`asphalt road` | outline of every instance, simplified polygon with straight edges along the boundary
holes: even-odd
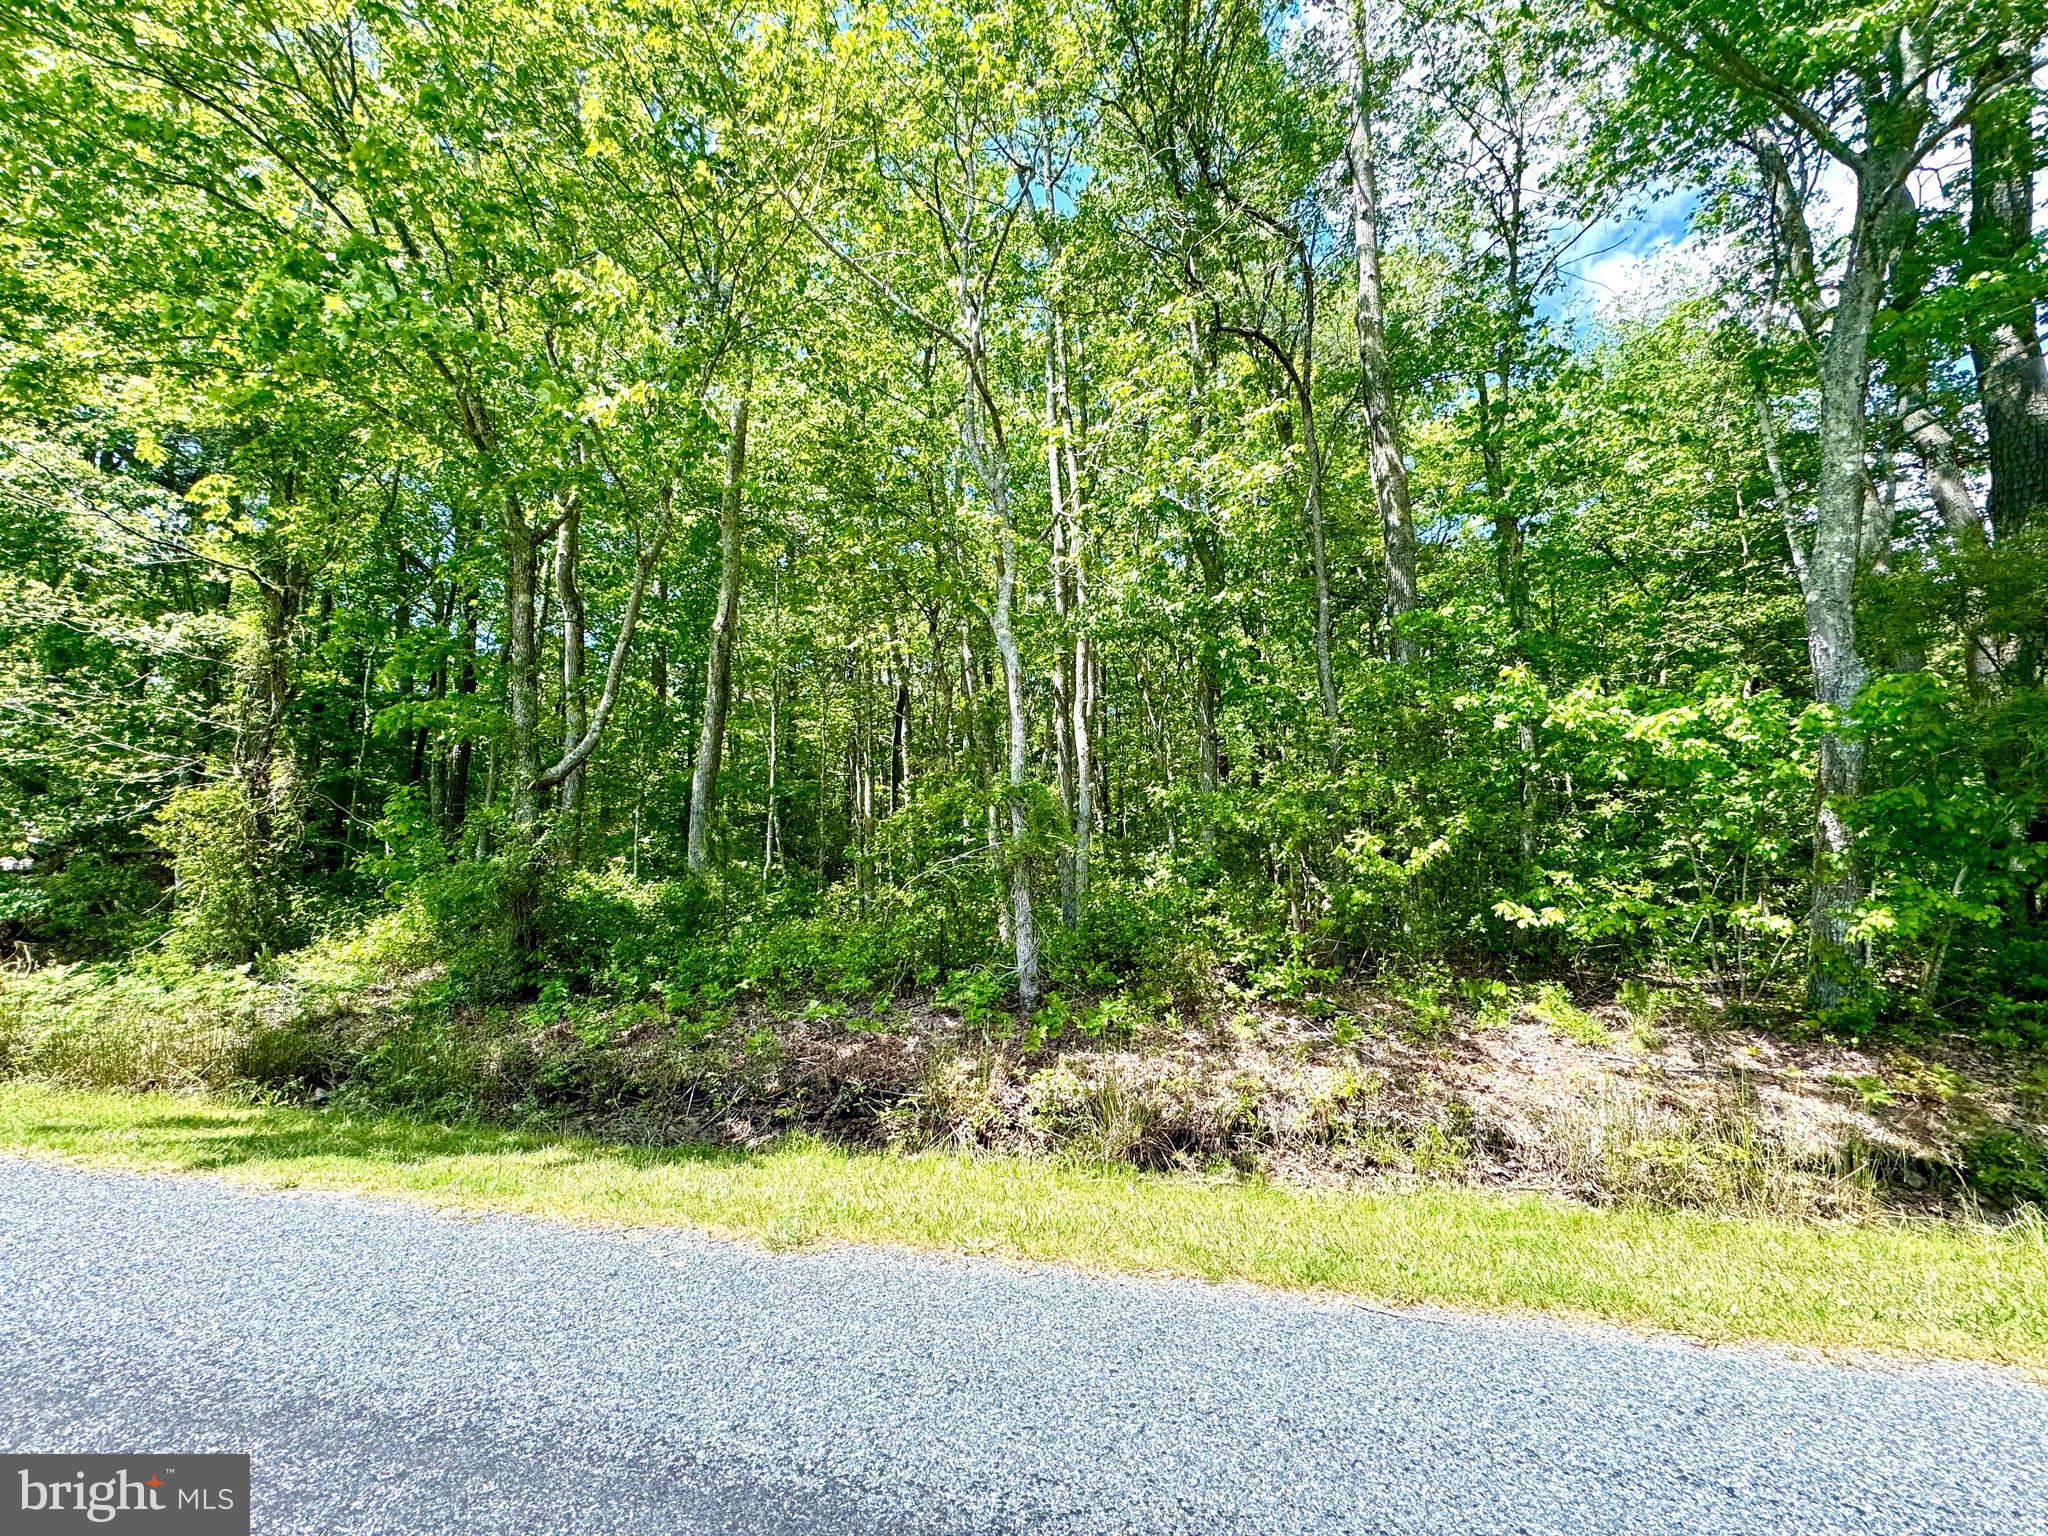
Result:
[[[874,1532],[1494,1533],[2027,1533],[2048,1531],[2048,1391],[1965,1369],[1864,1371],[1543,1324],[1382,1313],[1179,1283],[1124,1281],[850,1250],[779,1256],[681,1235],[622,1236],[501,1219],[467,1221],[384,1203],[91,1173],[0,1160],[0,1450],[253,1453],[258,1533]]]

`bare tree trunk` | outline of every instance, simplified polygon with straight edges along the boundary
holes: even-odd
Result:
[[[1085,921],[1090,872],[1094,810],[1094,772],[1092,729],[1093,677],[1090,640],[1084,629],[1076,635],[1074,646],[1074,686],[1071,704],[1075,767],[1073,898],[1075,923]]]
[[[1221,683],[1220,647],[1216,633],[1218,604],[1226,585],[1216,531],[1209,515],[1206,480],[1198,468],[1194,474],[1191,499],[1194,515],[1189,541],[1201,573],[1203,602],[1196,640],[1196,681],[1194,709],[1198,740],[1198,786],[1205,799],[1217,791],[1220,774],[1219,718]],[[1205,383],[1207,360],[1192,318],[1188,325],[1191,404],[1195,439],[1200,446],[1206,434]],[[1204,848],[1214,848],[1214,818],[1206,803],[1202,813],[1201,835]]]
[[[1070,714],[1067,685],[1056,675],[1053,681],[1053,705],[1051,715],[1057,791],[1070,828],[1074,817],[1074,786],[1069,735]],[[1077,921],[1073,851],[1069,848],[1056,852],[1056,865],[1062,922],[1071,929]]]
[[[1035,1007],[1039,996],[1038,942],[1033,905],[1025,796],[1028,754],[1028,715],[1022,659],[1012,622],[1016,587],[1016,538],[1005,473],[1000,461],[985,453],[982,458],[984,488],[996,513],[999,528],[997,598],[991,621],[1004,677],[1008,718],[1009,862],[1012,938],[1017,967],[1020,1002],[1027,1008]]]
[[[293,695],[293,638],[305,597],[302,581],[294,572],[257,581],[263,616],[259,635],[247,654],[240,684],[241,714],[236,743],[236,772],[250,801],[258,847],[267,853],[278,836],[276,822],[292,794],[292,774],[285,735],[286,714]]]
[[[508,770],[513,825],[527,835],[536,834],[540,819],[539,664],[537,629],[537,550],[534,532],[515,496],[508,496],[504,518],[506,634],[505,672],[510,733]]]
[[[1874,577],[1890,573],[1895,512],[1895,494],[1891,482],[1890,458],[1888,450],[1880,449],[1876,474],[1866,471],[1863,487],[1863,518],[1859,536],[1859,560]],[[1880,481],[1886,486],[1883,491],[1878,490]]]
[[[1021,652],[1013,629],[1017,558],[1015,521],[1001,446],[987,441],[980,424],[981,406],[971,377],[962,421],[969,455],[998,526],[996,603],[990,620],[1004,677],[1008,727],[1007,786],[1009,841],[1006,851],[1010,892],[1010,927],[1017,969],[1020,1000],[1026,1008],[1035,1007],[1039,994],[1039,961],[1028,847],[1029,824],[1025,798],[1028,758],[1028,708]]]
[[[865,655],[859,655],[853,663],[851,681],[852,728],[848,742],[847,771],[849,825],[853,836],[855,885],[861,911],[866,912],[869,903],[871,837],[873,813],[869,672]]]
[[[1385,313],[1380,264],[1379,210],[1372,118],[1372,77],[1375,66],[1367,45],[1364,0],[1353,0],[1353,30],[1358,78],[1352,94],[1347,157],[1353,189],[1353,228],[1357,270],[1356,324],[1369,443],[1369,468],[1382,528],[1387,616],[1395,661],[1413,660],[1413,642],[1401,633],[1400,620],[1418,605],[1417,556],[1407,473],[1401,449],[1385,334]]]
[[[1021,652],[1013,626],[1017,581],[1017,530],[1008,481],[1007,446],[987,377],[981,298],[967,274],[973,270],[972,253],[963,240],[956,278],[961,352],[966,366],[961,424],[962,445],[997,526],[997,594],[990,620],[1004,679],[1008,727],[1007,787],[1009,843],[1005,852],[1009,882],[1010,929],[1017,970],[1019,998],[1025,1009],[1035,1008],[1039,998],[1039,946],[1033,903],[1028,811],[1025,796],[1028,761],[1028,704]]]
[[[1298,384],[1308,476],[1304,502],[1311,540],[1312,569],[1315,592],[1315,646],[1320,706],[1329,730],[1328,761],[1333,773],[1341,760],[1340,709],[1332,655],[1331,597],[1323,507],[1324,463],[1315,422],[1311,364],[1314,329],[1314,274],[1304,261],[1307,298],[1305,306],[1305,344]]]
[[[993,730],[985,728],[981,692],[976,683],[976,664],[970,632],[963,623],[960,648],[962,689],[967,719],[966,738],[978,789],[987,797],[991,785],[995,747]],[[986,843],[992,868],[1006,879],[1007,873],[1003,860],[998,810],[993,797],[986,799]],[[999,881],[997,918],[999,939],[1005,944],[1013,943],[1010,902]]]
[[[666,576],[661,576],[657,583],[657,609],[662,617],[662,631],[650,662],[650,681],[654,697],[657,727],[665,725],[669,695],[669,643],[666,628],[669,594]]]
[[[561,757],[535,780],[535,791],[556,786],[585,765],[603,737],[619,699],[625,671],[651,575],[660,558],[673,522],[674,485],[666,484],[659,494],[659,517],[652,537],[643,542],[637,552],[633,577],[604,674],[603,687],[582,736],[566,748]]]
[[[1094,811],[1094,697],[1095,665],[1088,623],[1087,558],[1083,492],[1077,445],[1082,425],[1073,404],[1064,330],[1056,319],[1053,341],[1058,364],[1057,389],[1066,484],[1067,543],[1072,594],[1073,652],[1071,705],[1075,777],[1074,822],[1074,922],[1085,921],[1090,873]]]
[[[276,569],[255,579],[262,615],[260,630],[242,654],[236,684],[238,715],[233,767],[250,812],[250,842],[238,852],[248,900],[240,960],[266,956],[284,938],[290,915],[285,883],[292,873],[287,851],[301,840],[304,826],[286,723],[294,692],[295,638],[310,578],[288,558]],[[351,795],[351,807],[363,779],[363,756],[359,747]],[[369,715],[365,691],[364,729],[367,733]],[[370,657],[365,657],[365,679],[369,674]],[[282,494],[292,495],[288,479]]]
[[[1920,461],[1930,494],[1962,569],[1965,611],[1963,619],[1966,676],[1973,688],[1981,692],[1997,683],[2000,647],[1984,630],[1983,597],[1979,573],[1988,545],[1984,522],[1959,462],[1954,436],[1931,408],[1919,388],[1902,391],[1901,424]]]
[[[950,773],[956,762],[954,727],[954,698],[951,669],[947,662],[946,650],[940,626],[940,608],[938,602],[928,602],[926,606],[930,675],[935,696],[929,707],[929,715],[934,725],[938,748],[945,767]]]
[[[443,828],[451,846],[458,846],[468,815],[469,784],[474,746],[459,715],[455,735],[447,754]],[[457,648],[460,659],[455,676],[455,691],[459,699],[466,699],[474,695],[477,687],[476,651],[476,619],[474,598],[466,592],[458,601],[458,630]]]
[[[1766,449],[1802,594],[1815,700],[1849,719],[1869,673],[1856,648],[1854,604],[1868,486],[1866,465],[1868,344],[1902,204],[1883,188],[1891,166],[1874,162],[1861,173],[1849,251],[1820,354],[1819,477],[1815,526],[1810,549],[1797,528],[1766,405],[1761,414]],[[1847,939],[1852,912],[1866,891],[1847,812],[1860,792],[1864,749],[1852,732],[1837,730],[1821,737],[1817,774],[1813,880],[1809,927],[1808,999],[1817,1010],[1837,1005],[1860,985],[1862,961]]]
[[[732,653],[739,616],[742,543],[742,499],[746,475],[751,376],[750,366],[732,409],[719,521],[721,563],[718,596],[710,631],[704,702],[692,787],[687,834],[686,866],[694,874],[707,866],[709,837],[730,702]]]
[[[819,698],[815,834],[816,838],[815,863],[818,889],[823,891],[827,871],[828,800],[827,765],[829,761],[829,724],[830,702],[827,670],[819,668]]]
[[[779,709],[780,703],[780,672],[771,672],[766,763],[766,812],[763,842],[762,877],[765,883],[771,876],[777,855],[778,833],[776,796],[777,790]]]
[[[1213,610],[1226,585],[1220,557],[1211,531],[1204,529],[1195,541],[1195,553],[1202,572],[1203,588],[1208,614],[1198,640],[1196,708],[1199,760],[1199,786],[1204,795],[1213,795],[1219,787],[1221,764],[1219,720],[1221,681],[1218,647],[1213,631]],[[1205,821],[1204,841],[1213,841],[1213,826]]]
[[[580,585],[580,506],[573,501],[563,510],[556,536],[555,587],[561,610],[563,719],[562,751],[566,754],[580,741],[588,727],[588,699],[585,685],[587,617]],[[580,820],[586,769],[578,766],[561,781],[558,801],[567,826],[570,857],[576,857],[580,842]]]
[[[486,743],[483,804],[487,809],[496,803],[500,754],[494,743]],[[491,851],[491,819],[487,816],[478,820],[473,848],[473,858],[482,859]]]
[[[1093,797],[1093,662],[1086,627],[1086,586],[1079,467],[1074,441],[1079,429],[1069,400],[1063,322],[1055,310],[1049,322],[1045,400],[1048,479],[1053,540],[1053,587],[1056,613],[1072,635],[1071,666],[1056,687],[1058,709],[1054,723],[1062,801],[1068,811],[1073,843],[1061,862],[1062,913],[1069,928],[1077,925],[1084,914],[1092,843]]]
[[[1518,516],[1509,499],[1504,456],[1498,434],[1506,413],[1510,364],[1504,357],[1499,365],[1502,379],[1501,396],[1496,402],[1484,371],[1477,374],[1476,387],[1483,433],[1481,455],[1489,497],[1493,504],[1494,539],[1497,582],[1512,630],[1518,633],[1527,626],[1528,599],[1523,577],[1524,534]]]
[[[1044,429],[1048,483],[1051,588],[1056,616],[1063,632],[1073,625],[1070,585],[1072,518],[1065,490],[1060,437],[1063,425],[1058,404],[1058,312],[1048,306],[1044,386]],[[1053,700],[1052,722],[1058,792],[1071,829],[1076,823],[1075,778],[1069,736],[1073,690],[1077,682],[1056,664],[1052,678]],[[1078,921],[1074,851],[1068,848],[1057,855],[1058,879],[1063,922],[1071,929]]]
[[[895,670],[890,762],[889,811],[891,816],[908,806],[910,793],[910,772],[911,698],[907,655],[897,646],[893,660]]]

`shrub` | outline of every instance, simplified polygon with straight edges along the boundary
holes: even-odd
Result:
[[[428,925],[446,969],[447,986],[458,995],[484,1000],[517,997],[536,984],[539,957],[528,946],[530,930],[546,931],[546,907],[554,875],[531,859],[502,855],[495,858],[453,864],[420,877],[409,888],[409,898]]]
[[[1973,1190],[1995,1205],[2010,1208],[2032,1205],[2048,1207],[2048,1148],[2039,1139],[2012,1128],[1998,1128],[1978,1138],[1967,1150],[1963,1163],[1964,1178]]]
[[[162,932],[168,908],[159,870],[150,859],[104,855],[88,851],[71,855],[46,873],[0,873],[0,935],[11,932],[39,951],[45,947],[65,960],[98,960],[121,956]]]
[[[172,951],[192,961],[246,962],[269,955],[293,942],[299,927],[293,888],[271,842],[265,837],[256,807],[240,781],[226,779],[176,792],[152,824],[149,834],[169,855],[175,877],[176,923],[169,942]]]

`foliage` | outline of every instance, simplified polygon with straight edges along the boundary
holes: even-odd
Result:
[[[1988,1132],[1968,1149],[1964,1172],[1971,1186],[1997,1205],[2013,1208],[2029,1204],[2048,1208],[2048,1151],[2039,1140],[2009,1128]]]
[[[221,6],[73,0],[8,8],[0,73],[0,617],[0,936],[15,959],[160,988],[158,964],[274,974],[392,922],[431,948],[430,1020],[360,1068],[409,1103],[458,1105],[485,1045],[444,1026],[468,1008],[537,1008],[575,1032],[641,1008],[698,1042],[755,1007],[862,1031],[907,1000],[960,1012],[990,1041],[1102,1040],[1270,1001],[1322,1018],[1361,983],[1391,988],[1419,1045],[1532,1010],[1588,1046],[1610,1033],[1570,1001],[1626,986],[1638,1046],[1682,998],[1844,1035],[1956,1033],[2007,1052],[2048,1043],[2048,487],[2035,186],[2039,7],[1494,3],[1312,11],[1094,0],[1069,9],[888,0],[746,12],[718,4]],[[1842,187],[1887,154],[1918,202],[1888,201],[1863,350],[1823,377],[1853,256]],[[357,1070],[340,1038],[259,1074],[306,1084]],[[631,1097],[557,1062],[521,1078],[521,1094]],[[1358,327],[1380,285],[1384,366]]]
[[[178,898],[177,919],[170,943],[178,953],[194,961],[246,962],[264,957],[293,939],[296,920],[292,890],[278,864],[255,805],[242,782],[228,780],[175,793],[147,831],[169,858]]]

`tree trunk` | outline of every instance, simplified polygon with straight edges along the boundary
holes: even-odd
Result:
[[[1072,636],[1071,666],[1057,686],[1055,730],[1062,799],[1070,818],[1072,849],[1061,861],[1062,912],[1067,926],[1076,927],[1083,918],[1089,874],[1093,820],[1092,703],[1093,668],[1085,614],[1086,593],[1078,457],[1073,446],[1077,428],[1068,394],[1063,322],[1055,310],[1049,324],[1045,395],[1047,463],[1053,546],[1053,588],[1056,612]]]
[[[1094,812],[1094,694],[1095,666],[1088,624],[1088,586],[1082,486],[1076,449],[1081,425],[1073,405],[1063,329],[1056,322],[1053,339],[1058,363],[1058,406],[1063,429],[1061,436],[1066,477],[1069,569],[1072,592],[1071,611],[1074,630],[1071,705],[1075,776],[1073,918],[1076,925],[1085,920],[1090,874]]]
[[[1206,479],[1199,467],[1206,430],[1205,387],[1207,359],[1192,317],[1188,325],[1191,409],[1196,464],[1190,498],[1194,514],[1189,543],[1201,572],[1203,602],[1196,640],[1196,680],[1194,709],[1198,740],[1198,786],[1204,798],[1201,833],[1204,848],[1214,848],[1214,815],[1207,798],[1217,791],[1221,769],[1219,722],[1221,682],[1220,645],[1217,633],[1217,610],[1226,585],[1217,532],[1208,510]]]
[[[1330,583],[1325,533],[1323,502],[1324,463],[1314,413],[1312,362],[1314,327],[1314,273],[1304,255],[1305,311],[1303,355],[1298,376],[1298,393],[1308,471],[1304,507],[1310,531],[1315,603],[1315,647],[1320,707],[1329,730],[1328,761],[1333,774],[1339,767],[1341,756],[1339,697],[1334,677]]]
[[[588,727],[588,702],[585,682],[587,614],[580,586],[580,506],[573,501],[563,510],[556,537],[555,564],[555,592],[561,609],[563,725],[561,750],[566,754],[580,741]],[[579,766],[564,778],[559,787],[559,805],[565,820],[571,858],[576,856],[580,839],[580,818],[586,769]]]
[[[1062,426],[1057,394],[1059,315],[1049,307],[1044,382],[1044,429],[1048,482],[1051,592],[1061,631],[1070,630],[1073,620],[1070,598],[1071,516],[1064,488],[1060,440]],[[1075,679],[1056,664],[1051,681],[1053,696],[1052,724],[1058,792],[1071,829],[1076,823],[1075,783],[1070,741],[1071,707]],[[1070,848],[1057,854],[1061,913],[1066,927],[1073,928],[1079,913],[1075,891],[1075,852]]]
[[[898,648],[894,660],[895,671],[890,753],[889,812],[892,816],[908,806],[910,790],[910,766],[911,706],[907,656]]]
[[[276,819],[291,794],[291,768],[279,769],[279,759],[285,755],[285,719],[292,695],[292,659],[293,635],[305,596],[299,583],[289,576],[281,580],[261,580],[257,587],[263,615],[260,632],[248,660],[243,685],[243,716],[237,742],[237,773],[249,799],[259,845],[267,853],[277,837]]]
[[[462,714],[458,711],[455,736],[448,749],[443,827],[450,847],[459,847],[468,812],[469,784],[474,746]],[[460,658],[455,678],[455,689],[458,699],[466,701],[474,695],[477,688],[475,600],[466,592],[460,599],[457,648]]]
[[[963,240],[956,281],[961,349],[965,370],[961,442],[997,527],[997,590],[991,625],[1003,673],[1008,723],[1007,789],[1009,840],[1005,853],[1009,885],[1009,924],[1016,963],[1020,1003],[1028,1010],[1039,1000],[1039,948],[1033,903],[1028,811],[1025,798],[1028,758],[1028,705],[1023,664],[1013,624],[1017,579],[1017,529],[1008,484],[1007,446],[988,381],[980,300],[967,273],[973,270],[972,253]]]
[[[1031,864],[1027,847],[1028,821],[1024,792],[1026,783],[1028,718],[1022,659],[1012,622],[1016,583],[1016,538],[1005,477],[999,465],[984,464],[984,486],[996,513],[999,527],[997,597],[991,623],[1004,676],[1008,721],[1008,800],[1011,924],[1020,1000],[1027,1009],[1035,1007],[1039,996],[1038,949],[1031,885]]]
[[[1476,376],[1476,389],[1482,426],[1481,458],[1489,499],[1493,503],[1494,545],[1497,584],[1512,630],[1518,635],[1527,625],[1528,598],[1523,578],[1524,533],[1508,494],[1504,453],[1498,436],[1506,413],[1511,363],[1504,357],[1499,365],[1502,380],[1500,400],[1495,401],[1484,370]]]
[[[1901,424],[1920,461],[1932,499],[1961,568],[1965,612],[1963,618],[1966,675],[1972,687],[1980,692],[1996,684],[2001,647],[1985,632],[1980,569],[1988,547],[1984,522],[1959,462],[1954,436],[1930,408],[1920,388],[1902,390]]]
[[[1413,660],[1413,640],[1402,633],[1400,620],[1418,606],[1417,555],[1407,473],[1402,453],[1386,343],[1375,153],[1372,123],[1372,61],[1367,50],[1364,0],[1353,0],[1353,28],[1358,76],[1352,95],[1347,157],[1353,189],[1353,227],[1357,271],[1356,324],[1361,370],[1361,384],[1368,427],[1370,476],[1381,521],[1386,592],[1385,603],[1393,657],[1398,661]]]
[[[1200,529],[1194,541],[1194,550],[1202,575],[1205,618],[1198,640],[1196,706],[1199,760],[1199,787],[1205,795],[1213,795],[1219,786],[1221,767],[1219,720],[1221,682],[1220,649],[1214,633],[1214,612],[1226,586],[1220,555],[1212,529]],[[1205,841],[1213,836],[1213,826],[1205,822]]]
[[[966,717],[966,744],[977,787],[986,802],[985,836],[991,866],[1005,881],[1008,873],[1004,863],[997,807],[991,791],[995,745],[993,726],[987,722],[981,700],[986,685],[977,685],[977,659],[973,650],[971,631],[962,623],[960,646],[962,698]],[[999,881],[997,914],[999,939],[1007,945],[1013,942],[1010,900]]]
[[[1995,538],[2001,542],[2032,520],[2048,514],[2048,370],[2044,365],[2033,291],[2006,289],[2011,299],[1997,306],[1989,324],[1972,339],[1972,354],[1986,423],[1991,479],[1987,510]],[[2035,150],[2031,124],[2033,96],[2027,71],[2021,70],[2015,82],[1990,97],[1978,110],[1970,131],[1972,198],[1970,222],[1971,259],[1980,268],[2002,269],[2025,252],[2032,238]],[[1996,58],[1991,67],[2000,73],[2013,68],[2011,55]]]
[[[1036,1006],[1039,994],[1039,955],[1033,903],[1025,794],[1028,757],[1028,708],[1021,652],[1012,626],[1016,589],[1016,529],[1001,444],[989,441],[982,430],[976,380],[970,376],[962,424],[968,453],[997,524],[997,592],[991,623],[1004,679],[1008,729],[1007,788],[1009,839],[1005,852],[1009,886],[1009,924],[1016,963],[1020,1002],[1028,1009]]]
[[[529,836],[537,834],[540,817],[540,699],[537,630],[537,551],[535,535],[516,496],[508,495],[504,514],[506,637],[505,671],[509,730],[509,790],[513,825]]]
[[[704,703],[692,786],[687,835],[687,867],[693,874],[707,866],[710,829],[730,701],[732,655],[739,615],[742,542],[741,510],[747,463],[747,439],[751,386],[750,366],[732,410],[719,519],[721,565],[717,603],[710,630]]]
[[[772,874],[778,854],[777,786],[780,698],[780,670],[771,673],[766,764],[766,812],[763,845],[762,878],[765,884]]]
[[[1071,704],[1075,775],[1074,823],[1073,918],[1077,925],[1085,920],[1090,873],[1094,811],[1094,772],[1092,730],[1093,672],[1090,641],[1084,629],[1075,636],[1073,660],[1075,679]]]
[[[817,783],[815,795],[815,864],[817,885],[820,892],[824,889],[827,874],[828,808],[829,793],[827,769],[830,747],[830,707],[829,674],[822,666],[819,670],[819,704],[817,750]]]
[[[669,642],[667,629],[669,593],[666,577],[662,576],[656,583],[657,609],[661,616],[660,631],[650,664],[650,682],[654,697],[654,711],[658,738],[666,721],[669,698]]]
[[[1866,491],[1866,405],[1869,339],[1888,260],[1885,231],[1894,201],[1878,189],[1890,166],[1873,164],[1859,178],[1855,226],[1819,365],[1819,477],[1816,527],[1801,579],[1815,700],[1850,718],[1869,672],[1856,650],[1854,605]],[[1832,730],[1821,737],[1817,778],[1813,889],[1809,925],[1809,1000],[1819,1010],[1839,1004],[1861,984],[1862,960],[1847,941],[1852,912],[1866,892],[1847,812],[1860,791],[1864,748],[1852,733]]]

